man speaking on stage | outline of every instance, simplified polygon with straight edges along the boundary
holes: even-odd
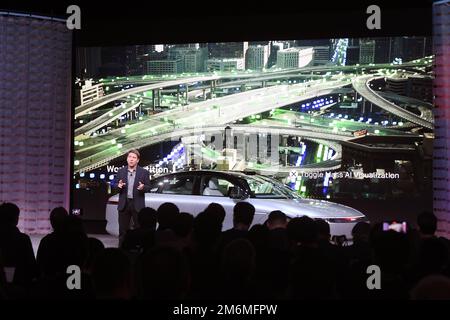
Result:
[[[138,150],[133,149],[128,152],[127,157],[127,166],[125,166],[118,171],[116,178],[119,194],[118,212],[119,232],[119,247],[121,247],[125,235],[130,226],[130,220],[133,219],[134,228],[136,228],[138,223],[137,214],[141,209],[145,207],[145,192],[149,192],[150,186],[149,172],[138,165],[140,157],[140,154]]]

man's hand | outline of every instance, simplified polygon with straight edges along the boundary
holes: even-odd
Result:
[[[118,185],[118,186],[121,190],[123,187],[124,186],[127,184],[125,183],[121,180],[119,180]]]
[[[143,183],[139,181],[139,185],[138,185],[137,189],[141,191],[144,189],[144,184]]]

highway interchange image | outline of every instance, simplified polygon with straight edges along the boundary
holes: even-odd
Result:
[[[148,169],[152,179],[168,173],[192,170],[242,171],[270,177],[284,184],[300,197],[341,203],[357,209],[374,221],[391,218],[408,220],[408,209],[417,202],[424,206],[415,210],[426,210],[431,197],[431,154],[434,132],[432,81],[433,58],[430,47],[430,39],[422,37],[398,37],[392,38],[302,40],[187,44],[143,45],[118,48],[77,48],[77,103],[74,110],[73,185],[74,207],[84,208],[86,219],[104,219],[106,204],[114,189],[114,173],[124,164],[129,149],[140,149],[141,165]]]

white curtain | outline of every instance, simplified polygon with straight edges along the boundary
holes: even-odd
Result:
[[[450,30],[450,3],[441,1],[433,5],[433,44],[436,57],[434,89],[435,101],[435,133],[433,165],[433,179],[434,211],[438,218],[438,233],[443,236],[450,238],[450,132],[450,38],[449,34]]]
[[[72,35],[63,22],[46,19],[0,14],[0,202],[5,201],[16,203],[21,211],[19,227],[25,233],[47,233],[50,229],[48,218],[50,210],[58,205],[68,208],[70,191],[70,154]]]

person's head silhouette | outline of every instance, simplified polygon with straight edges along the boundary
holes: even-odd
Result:
[[[255,212],[255,209],[253,205],[247,202],[243,201],[241,201],[236,204],[233,209],[233,224],[234,228],[244,230],[248,230],[253,220]]]
[[[16,204],[7,202],[0,205],[0,226],[7,227],[14,227],[18,225],[19,220],[20,210]]]
[[[63,207],[55,207],[50,213],[50,222],[54,232],[60,232],[62,231],[64,227],[64,223],[66,222],[66,218],[68,214],[67,210]]]
[[[419,230],[422,236],[428,237],[430,236],[434,236],[435,233],[437,229],[437,219],[435,215],[431,212],[425,212],[427,211],[420,213],[417,218],[417,223],[419,227]]]

